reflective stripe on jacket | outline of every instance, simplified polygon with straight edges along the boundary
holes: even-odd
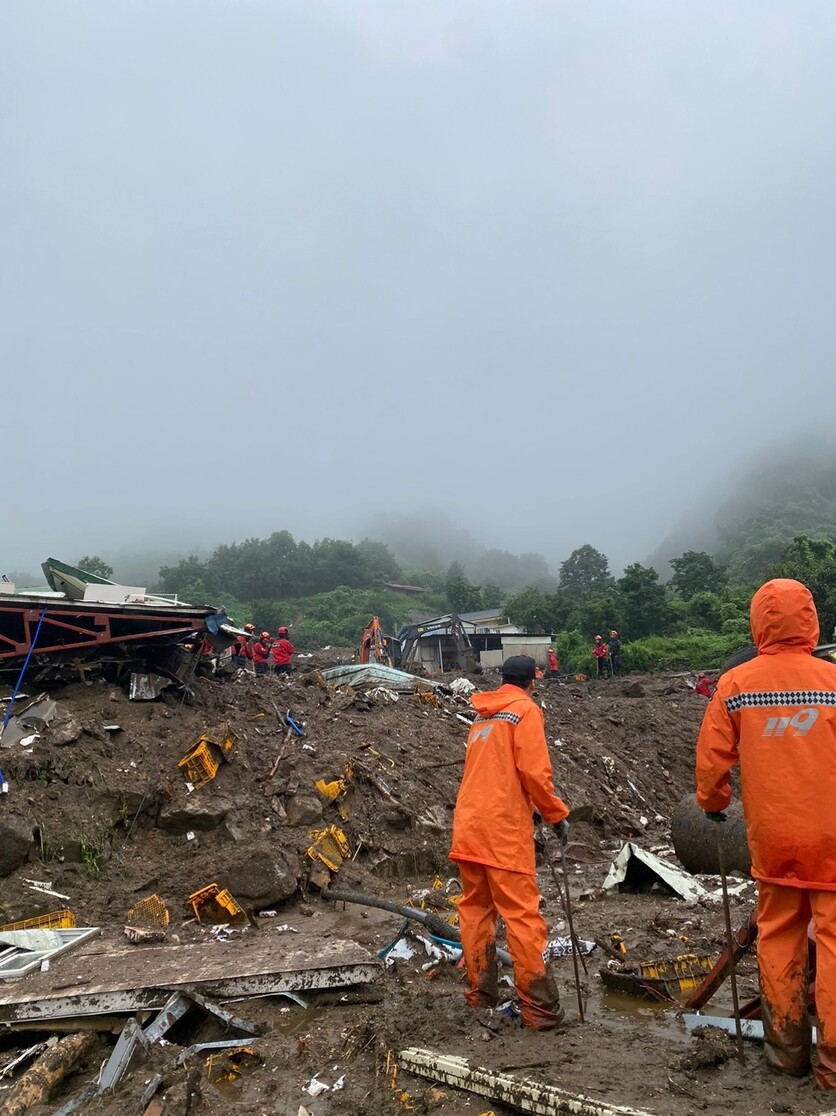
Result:
[[[474,861],[488,866],[534,875],[535,871],[532,815],[536,808],[547,823],[554,824],[569,815],[568,806],[554,793],[552,769],[545,736],[542,711],[521,687],[507,684],[492,692],[473,694],[471,701],[477,715],[468,735],[464,772],[454,814],[451,859],[455,861]]]
[[[819,638],[818,620],[811,594],[800,582],[779,578],[765,584],[753,597],[750,613],[752,631],[758,647],[757,657],[723,674],[707,707],[697,743],[697,800],[703,811],[723,811],[731,799],[730,769],[740,761],[742,799],[754,877],[776,884],[836,891],[836,691],[836,665],[810,656]]]

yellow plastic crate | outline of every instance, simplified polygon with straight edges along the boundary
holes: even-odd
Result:
[[[192,749],[179,761],[178,765],[183,772],[186,779],[196,790],[201,788],[214,778],[220,766],[220,760],[217,758],[212,743],[202,738],[197,745]]]
[[[128,924],[143,926],[168,925],[170,921],[170,913],[163,900],[156,894],[152,894],[133,905],[127,913],[126,917]]]
[[[13,922],[0,926],[0,931],[12,931],[32,929],[69,929],[77,927],[76,919],[72,911],[66,909]]]
[[[206,730],[199,739],[196,746],[202,743],[212,744],[219,750],[222,759],[228,759],[237,746],[239,738],[228,722],[223,722],[215,728]]]
[[[713,963],[709,955],[697,955],[692,953],[678,956],[669,961],[639,962],[640,973],[643,978],[664,981],[671,992],[676,988],[683,992],[692,990],[700,984],[702,980],[712,969]]]
[[[191,907],[198,922],[208,921],[213,922],[247,922],[246,913],[227,889],[220,889],[217,884],[213,883],[197,891],[189,896],[187,902]]]
[[[307,849],[306,854],[310,859],[318,859],[334,872],[338,872],[344,860],[351,858],[351,850],[343,831],[336,826],[332,826],[327,829],[310,831],[310,835],[314,839],[313,844]]]

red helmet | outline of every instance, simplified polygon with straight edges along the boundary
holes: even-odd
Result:
[[[289,633],[287,627],[282,626],[278,628],[278,635],[285,636]]]

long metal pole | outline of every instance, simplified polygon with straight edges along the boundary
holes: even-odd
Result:
[[[564,852],[562,842],[559,841],[562,873],[565,887],[565,898],[553,863],[550,856],[546,836],[545,826],[541,824],[541,837],[546,848],[546,858],[549,863],[555,883],[558,889],[567,919],[571,944],[579,1018],[582,1023],[585,1021],[581,991],[578,958],[580,954],[577,939],[574,932],[569,885]],[[587,971],[584,961],[584,970]]]
[[[560,896],[561,904],[570,926],[570,938],[574,950],[579,956],[586,976],[588,973],[588,969],[584,954],[580,949],[578,940],[573,931],[571,915],[567,907],[567,900],[557,875],[553,862],[548,854],[548,836],[545,826],[541,826],[541,838],[546,850],[546,856],[554,882]],[[562,843],[560,847],[561,855],[561,863],[564,877],[567,881],[567,886],[566,890],[568,895],[568,880],[566,870]]]
[[[568,875],[566,871],[565,856],[562,842],[559,842],[562,871],[566,894],[566,911],[569,927],[577,998],[580,1023],[585,1022],[582,1000],[578,960],[579,953],[578,944],[574,931]]]
[[[739,1005],[738,990],[736,974],[735,942],[732,930],[725,860],[721,833],[717,835],[717,848],[718,860],[721,878],[726,935],[729,964],[729,972],[732,994],[734,1018],[739,1061],[745,1064],[744,1044]]]

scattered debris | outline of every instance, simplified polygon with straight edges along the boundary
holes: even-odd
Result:
[[[706,889],[680,869],[631,842],[627,842],[613,862],[602,886],[606,891],[618,886],[619,890],[646,890],[659,885],[689,902],[695,902],[707,896]]]
[[[54,929],[36,928],[0,931],[0,946],[7,947],[0,950],[0,981],[16,981],[46,964],[52,959],[101,933],[99,928]]]

